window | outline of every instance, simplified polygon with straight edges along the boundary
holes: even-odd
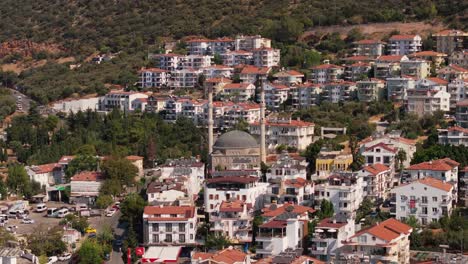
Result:
[[[214,209],[214,208],[213,204],[210,204],[210,209]]]
[[[172,231],[172,224],[171,223],[167,223],[165,224],[166,230],[167,231]]]
[[[247,199],[246,195],[242,195],[242,200],[244,201],[248,200]]]
[[[179,232],[185,232],[185,224],[183,223],[179,223]]]
[[[428,211],[427,207],[423,206],[425,207],[422,207],[422,214],[427,214],[428,212]]]
[[[428,203],[428,201],[427,196],[422,196],[421,199],[422,199],[422,203],[426,203],[424,204]]]
[[[177,217],[177,214],[170,214],[170,217]]]
[[[437,213],[438,212],[438,208],[437,207],[433,207],[432,210],[433,213]]]
[[[213,199],[213,195],[211,193],[209,196],[210,201],[211,200]]]
[[[406,217],[400,217],[400,219],[402,222],[406,221]]]
[[[159,236],[160,235],[157,234],[153,235],[153,243],[159,243]]]
[[[179,236],[179,242],[181,243],[185,243],[185,236],[186,235],[182,234],[180,235]]]
[[[435,202],[437,202],[438,198],[437,200],[437,197],[432,197],[432,201]]]
[[[159,231],[159,224],[157,223],[156,223],[152,224],[153,233],[155,231]]]
[[[403,211],[405,211],[406,207],[405,209],[405,206],[401,206],[400,210]]]
[[[193,223],[190,223],[190,229],[193,229]]]
[[[364,234],[363,236],[360,236],[360,242],[365,243],[367,242],[367,238]]]
[[[166,237],[165,242],[172,242],[172,235],[171,234],[167,234]]]
[[[190,239],[193,240],[193,234],[190,234]]]

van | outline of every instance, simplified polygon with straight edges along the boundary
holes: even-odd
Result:
[[[47,217],[56,217],[57,215],[58,209],[56,208],[49,208],[47,211]]]
[[[59,218],[63,218],[67,215],[69,214],[69,210],[67,209],[62,209],[57,212],[57,217]]]
[[[41,203],[37,205],[35,209],[35,211],[39,213],[42,212],[43,212],[47,210],[47,208],[46,204],[42,203]]]
[[[84,210],[88,210],[88,206],[86,204],[80,203],[82,204],[77,204],[76,207],[76,211],[79,212]]]

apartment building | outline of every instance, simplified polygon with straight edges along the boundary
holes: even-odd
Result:
[[[41,188],[42,186],[49,187],[58,184],[62,183],[64,175],[60,164],[56,163],[51,163],[49,164],[38,165],[26,166],[25,168],[28,175],[30,179],[40,184]]]
[[[162,87],[167,86],[170,75],[168,71],[166,70],[161,69],[157,68],[143,68],[139,70],[140,77],[139,82],[141,88],[145,88]]]
[[[277,147],[281,145],[292,147],[298,150],[304,150],[307,146],[313,142],[315,125],[316,124],[299,120],[292,120],[291,117],[276,117],[274,116],[267,119],[265,123],[266,129],[266,145],[269,152],[274,152]],[[253,136],[260,136],[260,122],[255,122],[250,124],[249,131]]]
[[[311,68],[311,81],[314,83],[324,84],[325,83],[336,82],[340,79],[341,79],[344,73],[344,67],[332,64],[327,63],[325,64],[319,65]]]
[[[294,109],[306,109],[312,106],[317,105],[320,99],[320,95],[322,92],[322,85],[307,82],[302,84],[291,87],[289,95],[291,99],[291,103]]]
[[[421,51],[422,45],[422,38],[418,35],[394,35],[389,38],[387,47],[390,54],[393,55],[405,55],[410,54]]]
[[[252,222],[253,218],[253,213],[252,205],[243,201],[235,200],[231,200],[227,201],[222,201],[217,210],[217,211],[210,214],[210,223],[212,223],[212,227],[210,229],[213,233],[222,235],[228,238],[232,243],[239,244],[248,243],[252,242],[252,236],[253,226]]]
[[[345,241],[355,234],[355,226],[354,222],[350,219],[340,222],[333,218],[326,218],[317,223],[311,241],[311,245],[310,249],[311,255],[319,259],[320,260],[328,263],[335,256],[337,249],[343,245],[341,241]]]
[[[233,127],[241,120],[242,120],[248,123],[257,122],[260,120],[260,105],[252,102],[246,103],[237,103],[232,105],[225,109],[224,114],[220,118],[220,128],[224,129],[228,129]]]
[[[100,98],[98,97],[87,97],[89,98],[73,99],[64,99],[53,103],[52,107],[55,111],[63,113],[67,115],[70,113],[76,113],[80,111],[85,113],[88,109],[92,111],[98,110],[98,107]]]
[[[375,164],[368,165],[358,172],[359,177],[363,177],[364,187],[364,195],[369,198],[373,200],[383,200],[387,198],[389,192],[393,185],[394,179],[393,171],[387,166],[380,163],[373,163]]]
[[[255,83],[259,78],[265,80],[266,80],[271,68],[265,67],[258,67],[250,65],[245,65],[242,69],[240,73],[240,78],[242,82],[253,83]]]
[[[445,158],[443,159],[433,160],[412,165],[404,170],[409,174],[410,179],[414,180],[421,179],[426,177],[430,177],[441,181],[454,183],[458,182],[458,169],[459,163],[449,158]]]
[[[216,212],[223,201],[229,201],[230,199],[234,199],[242,201],[248,204],[251,204],[254,209],[258,209],[262,207],[261,197],[267,193],[268,183],[260,182],[260,178],[249,175],[247,176],[220,176],[205,180],[204,196],[205,206],[205,211],[208,213]]]
[[[374,77],[380,79],[384,79],[394,77],[399,77],[400,75],[400,67],[402,61],[406,61],[409,60],[407,56],[403,55],[383,55],[379,57],[378,57],[373,66],[374,72]]]
[[[205,179],[205,164],[197,158],[191,157],[193,158],[167,159],[165,163],[160,165],[161,173],[159,178],[160,180],[171,179],[176,179],[180,177],[183,177],[188,196],[191,198],[199,194],[199,193],[203,187],[203,183]]]
[[[407,101],[407,108],[408,112],[414,113],[421,117],[425,115],[430,115],[437,111],[450,111],[450,94],[445,91],[431,90],[425,90],[415,89],[413,90],[408,90]]]
[[[412,59],[424,60],[431,63],[437,68],[438,68],[445,62],[445,58],[447,58],[447,54],[433,51],[422,51],[414,53],[408,55],[409,58]]]
[[[409,237],[412,231],[413,231],[411,227],[393,218],[389,218],[389,219],[370,227],[361,230],[347,240],[342,242],[343,246],[338,249],[336,263],[342,264],[353,263],[381,263],[388,264],[393,263],[410,264],[410,244]]]
[[[414,216],[422,225],[426,225],[432,222],[436,222],[444,216],[450,215],[457,199],[453,193],[454,187],[452,184],[431,177],[427,177],[407,184],[395,187],[392,191],[395,197],[395,218],[403,222],[411,216]]]
[[[254,98],[255,92],[255,85],[251,83],[231,83],[224,85],[223,90],[221,93],[223,98],[228,99],[231,101],[238,102],[245,102],[253,98]]]
[[[187,45],[188,53],[191,55],[209,55],[220,54],[230,50],[234,50],[234,40],[230,38],[224,37],[223,38],[211,39],[199,38],[201,39],[193,39],[186,41]]]
[[[184,59],[185,55],[171,53],[167,53],[165,54],[156,54],[152,56],[152,58],[155,62],[155,66],[160,69],[164,70],[171,71],[182,68],[182,63]]]
[[[257,35],[249,36],[240,35],[235,37],[235,50],[243,50],[250,51],[264,47],[267,48],[271,48],[271,40],[266,38],[263,38],[259,35]]]
[[[274,111],[279,111],[283,103],[285,103],[288,98],[289,93],[290,89],[288,86],[278,83],[271,83],[269,82],[264,84],[265,100],[266,107]]]
[[[405,167],[409,166],[413,156],[416,151],[416,140],[413,140],[401,137],[401,133],[389,133],[385,134],[377,134],[367,138],[359,142],[360,150],[362,153],[366,148],[377,145],[377,144],[382,143],[392,148],[392,149],[403,150],[406,154],[406,159],[401,165]]]
[[[368,80],[365,80],[356,82],[357,90],[357,97],[359,101],[364,102],[380,101],[384,99],[385,95],[385,81],[378,79],[372,79]]]
[[[407,91],[411,89],[415,89],[415,81],[413,78],[407,77],[393,77],[391,78],[387,78],[386,80],[386,84],[387,96],[388,100],[395,102],[404,102],[407,98]]]
[[[325,199],[332,203],[337,221],[345,221],[348,219],[355,219],[356,215],[356,211],[364,198],[363,186],[364,186],[363,178],[358,176],[357,173],[347,172],[336,172],[327,178],[326,182],[315,185],[314,199],[316,202],[316,208],[319,208],[321,200]]]
[[[426,61],[425,60],[421,60],[413,59],[414,60],[402,61],[400,64],[400,71],[401,75],[409,76],[417,79],[426,78],[430,73],[430,64]]]
[[[100,98],[99,105],[98,107],[100,111],[110,111],[115,108],[116,108],[124,112],[127,112],[135,110],[132,105],[132,102],[137,99],[141,99],[142,98],[146,99],[149,97],[146,94],[137,92],[128,92],[120,90],[120,91],[115,90],[111,91],[104,96]]]
[[[438,138],[439,144],[448,145],[460,146],[463,145],[468,147],[468,129],[457,126],[454,126],[447,129],[438,129]]]
[[[356,83],[347,81],[342,81],[338,82],[327,83],[322,85],[322,91],[320,95],[320,100],[329,102],[336,103],[347,101],[350,101],[356,98],[357,94],[357,87]]]
[[[459,197],[463,202],[466,208],[467,205],[468,207],[468,166],[465,167],[465,168],[461,170],[460,181],[460,190]]]
[[[358,62],[345,66],[345,77],[344,75],[345,80],[352,81],[357,81],[368,78],[369,71],[370,71],[372,67],[371,64],[364,62]]]
[[[352,154],[347,152],[341,151],[335,151],[321,150],[318,155],[316,159],[316,169],[315,167],[316,174],[312,176],[313,179],[317,178],[318,179],[327,179],[329,175],[333,172],[338,171],[347,171],[353,160]]]
[[[304,76],[304,74],[300,72],[293,70],[285,70],[277,73],[272,76],[276,78],[277,82],[284,85],[288,86],[299,85],[297,84],[302,84]]]
[[[180,65],[181,69],[193,69],[202,70],[203,68],[210,67],[212,58],[211,56],[201,55],[187,55],[182,58]]]
[[[175,70],[171,71],[171,78],[169,84],[172,88],[194,88],[197,83],[198,83],[199,77],[199,76],[202,72],[202,71],[198,69],[193,69],[187,68],[185,69]]]
[[[464,99],[466,100],[461,101],[456,104],[456,118],[457,124],[463,128],[468,128],[468,99]]]
[[[385,43],[379,40],[366,39],[364,40],[357,41],[353,43],[355,47],[354,50],[353,55],[358,56],[364,56],[377,57],[382,55],[384,50],[384,47]]]
[[[196,208],[192,206],[145,206],[143,214],[143,243],[148,246],[153,245],[169,246],[176,245],[186,246],[196,244],[195,240],[198,220],[197,222]]]
[[[252,50],[253,54],[253,61],[255,66],[260,67],[275,67],[279,66],[280,60],[280,50],[278,49],[262,47],[257,49]]]
[[[183,177],[179,177],[181,178],[167,179],[160,181],[154,181],[149,183],[147,187],[146,193],[147,199],[148,204],[152,205],[159,204],[172,205],[176,202],[183,200],[188,196],[187,194],[186,181],[183,180]]]
[[[447,86],[449,82],[443,79],[435,77],[428,77],[426,78],[417,80],[416,83],[416,89],[421,90],[430,90],[443,91],[447,92]]]
[[[166,105],[166,101],[169,100],[169,97],[163,96],[158,96],[154,94],[153,94],[147,98],[147,104],[145,110],[149,112],[159,113],[161,111],[165,109]]]
[[[462,51],[456,51],[451,54],[449,58],[449,64],[452,64],[457,65],[466,69],[467,67],[468,69],[468,50],[464,50]]]
[[[455,51],[462,49],[463,49],[464,45],[464,44],[468,39],[468,33],[458,30],[452,30],[448,29],[450,30],[444,30],[435,34],[431,35],[436,38],[437,46],[437,51],[443,53],[450,54]]]
[[[249,51],[241,50],[232,50],[234,51],[230,51],[221,54],[221,57],[223,61],[223,64],[229,66],[244,65],[248,65],[253,64],[254,59],[253,58],[253,52]]]
[[[468,80],[454,79],[447,86],[447,90],[450,95],[450,106],[451,110],[455,110],[456,106],[457,103],[464,100],[464,99],[468,99]]]
[[[212,66],[207,66],[202,69],[203,70],[203,74],[207,79],[214,78],[228,78],[228,79],[232,77],[234,70],[234,68],[229,66],[223,65],[210,65]]]
[[[380,163],[390,168],[393,173],[395,170],[395,157],[398,151],[398,150],[382,142],[375,145],[365,148],[361,153],[365,160],[365,166],[372,165],[376,163]]]
[[[279,156],[275,163],[271,165],[266,174],[266,180],[269,182],[278,182],[286,180],[298,179],[299,178],[306,179],[307,171],[307,162],[301,160],[295,159],[289,155],[288,151],[283,151]]]
[[[468,79],[468,69],[466,69],[460,66],[453,64],[451,64],[447,66],[438,70],[437,73],[437,77],[450,81],[456,79],[461,79],[463,80]]]
[[[70,202],[75,204],[82,203],[92,205],[94,205],[98,196],[105,179],[103,174],[100,172],[83,171],[73,176],[70,181]]]

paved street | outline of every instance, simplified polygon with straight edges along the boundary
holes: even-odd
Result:
[[[440,264],[441,263],[448,264],[464,264],[468,263],[468,256],[466,255],[457,254],[447,253],[445,255],[441,252],[419,251],[411,250],[411,257],[414,258],[421,258],[418,260],[422,261],[427,260],[438,260]]]
[[[29,110],[31,102],[31,99],[25,95],[14,89],[9,89],[11,90],[13,95],[15,98],[17,106],[17,108],[16,112],[23,113],[27,113]]]

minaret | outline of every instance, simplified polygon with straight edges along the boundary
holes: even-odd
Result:
[[[266,142],[266,138],[265,117],[265,96],[263,80],[261,80],[260,83],[260,134],[260,161],[264,163],[266,163],[266,146],[265,148]]]
[[[213,123],[214,125],[213,116],[213,91],[211,85],[210,86],[208,89],[208,154],[210,155],[212,154],[214,141],[213,136]]]

